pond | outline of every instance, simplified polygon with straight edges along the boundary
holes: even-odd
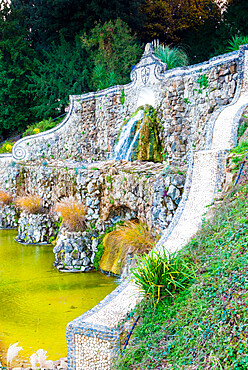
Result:
[[[28,246],[19,244],[13,241],[18,232],[11,230],[0,230],[0,356],[2,364],[6,364],[6,353],[9,345],[17,342],[25,349],[20,352],[16,364],[13,360],[12,366],[20,365],[28,360],[31,354],[41,348],[47,351],[48,360],[56,360],[67,356],[66,341],[66,324],[93,307],[98,303],[118,285],[116,279],[97,272],[79,273],[60,273],[53,267],[54,255],[52,251],[52,246]]]

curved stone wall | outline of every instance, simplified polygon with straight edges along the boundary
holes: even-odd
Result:
[[[242,51],[227,54],[216,57],[207,62],[192,66],[167,71],[165,65],[155,56],[150,48],[144,54],[141,60],[131,73],[131,83],[123,86],[115,86],[102,91],[75,96],[70,96],[70,105],[68,114],[61,123],[49,131],[21,139],[14,145],[12,153],[13,160],[38,160],[69,159],[90,162],[105,160],[111,157],[119,130],[124,120],[136,110],[138,100],[144,89],[149,90],[152,97],[153,104],[158,111],[161,122],[161,138],[165,144],[165,148],[169,159],[185,159],[188,151],[204,149],[208,127],[207,123],[213,113],[220,107],[226,106],[233,99],[237,86],[238,76],[242,63]]]

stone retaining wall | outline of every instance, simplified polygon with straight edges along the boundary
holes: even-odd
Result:
[[[50,215],[45,213],[37,214],[31,214],[26,212],[22,212],[19,219],[18,224],[19,224],[18,229],[18,235],[15,241],[25,244],[49,244],[55,239],[58,232],[59,226],[59,219],[57,215]]]
[[[28,194],[37,194],[42,198],[44,208],[51,208],[53,204],[62,198],[72,195],[81,200],[88,207],[87,221],[95,225],[97,231],[102,232],[108,226],[123,219],[137,218],[146,222],[159,231],[168,226],[181,199],[185,178],[181,168],[148,162],[115,162],[109,161],[83,167],[75,163],[59,162],[36,164],[29,162],[25,164],[17,163],[14,167],[10,167],[0,179],[0,189],[7,189],[17,196]]]
[[[1,207],[0,208],[0,229],[7,229],[16,228],[17,226],[17,217],[15,207],[12,205],[5,205]]]

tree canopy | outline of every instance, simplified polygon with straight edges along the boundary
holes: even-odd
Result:
[[[128,83],[132,65],[136,64],[142,54],[142,44],[158,38],[163,45],[179,47],[187,52],[191,63],[200,62],[227,51],[230,39],[245,39],[248,20],[248,0],[229,0],[223,15],[214,0],[87,0],[15,0],[2,0],[0,12],[0,134],[5,136],[22,129],[36,120],[58,115],[63,112],[70,94],[76,94],[105,88],[112,85]]]
[[[92,0],[90,1],[80,0],[12,0],[12,6],[22,11],[25,18],[25,26],[30,32],[30,37],[34,48],[40,50],[49,49],[52,42],[60,43],[60,34],[62,33],[66,41],[73,43],[76,35],[82,32],[88,32],[98,23],[102,24],[110,20],[113,20],[119,17],[134,29],[140,28],[140,22],[137,22],[139,6],[143,0]]]
[[[10,10],[8,5],[3,4],[0,14],[0,135],[6,136],[15,131],[16,132],[27,125],[33,118],[29,108],[32,106],[32,98],[28,92],[29,78],[33,69],[35,69],[34,58],[34,53],[29,44],[27,32],[22,26],[23,17],[20,11]]]
[[[197,30],[207,22],[220,20],[220,10],[214,1],[210,0],[147,0],[140,8],[141,13],[145,14],[145,19],[143,31],[143,38],[149,40],[158,39],[167,44],[174,44],[182,42],[184,38],[184,33],[189,30],[193,31]]]

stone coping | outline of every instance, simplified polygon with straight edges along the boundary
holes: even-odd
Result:
[[[214,112],[209,120],[207,124],[207,130],[205,142],[205,148],[206,150],[210,150],[211,148],[213,136],[214,126],[215,122],[220,114],[224,109],[237,103],[241,93],[243,81],[244,73],[245,51],[248,50],[248,45],[245,45],[240,48],[239,53],[239,60],[240,62],[238,74],[237,89],[236,87],[235,95],[231,103],[222,107],[221,107]],[[238,111],[235,118],[235,123],[232,135],[233,143],[234,147],[236,145],[237,139],[237,134],[235,131],[235,127],[237,127],[239,122],[239,114],[241,118],[242,113],[241,111],[241,115]],[[237,118],[238,120],[237,122],[236,120]]]
[[[0,230],[16,230],[19,228],[17,227],[4,227],[6,228],[0,227]]]

